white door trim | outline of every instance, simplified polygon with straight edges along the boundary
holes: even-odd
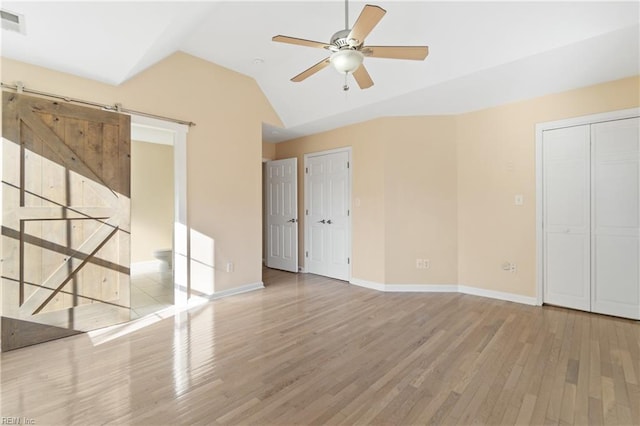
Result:
[[[173,248],[174,297],[174,306],[185,306],[189,298],[189,261],[190,257],[189,248],[189,239],[187,211],[187,140],[188,126],[172,122],[131,114],[131,126],[139,129],[160,131],[165,133],[169,132],[173,135],[174,159],[174,215]]]
[[[544,282],[543,278],[544,266],[543,260],[544,256],[543,233],[543,156],[542,148],[543,132],[549,130],[582,125],[632,118],[640,116],[640,108],[632,108],[628,109],[607,112],[549,122],[537,123],[535,129],[536,134],[535,143],[536,179],[536,305],[543,305],[543,286]]]
[[[352,147],[346,147],[309,153],[304,154],[303,168],[302,172],[304,181],[304,206],[303,210],[304,224],[303,236],[304,240],[304,252],[307,253],[309,249],[308,244],[309,239],[308,236],[310,231],[306,213],[309,203],[309,183],[306,172],[309,158],[324,155],[342,152],[346,152],[348,156],[349,167],[348,168],[348,185],[349,213],[348,217],[347,250],[348,256],[350,260],[348,266],[348,274],[347,281],[351,281],[353,260],[352,253],[352,215],[353,209],[351,204],[353,179],[352,178],[353,163],[352,158]],[[303,256],[304,262],[304,266],[302,271],[306,272],[308,270],[306,262],[307,257]]]

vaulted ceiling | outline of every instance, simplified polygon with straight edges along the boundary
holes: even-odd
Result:
[[[117,85],[178,50],[194,55],[252,77],[256,80],[286,127],[263,126],[263,139],[275,142],[381,116],[438,114],[454,114],[640,74],[640,3],[636,1],[540,2],[369,1],[387,10],[386,15],[365,41],[370,45],[429,45],[430,55],[422,62],[366,58],[365,63],[375,83],[371,89],[360,90],[352,80],[350,92],[342,92],[344,77],[328,68],[300,83],[291,83],[290,78],[327,56],[324,50],[271,42],[272,36],[279,34],[327,42],[333,33],[344,28],[344,1],[74,2],[2,2],[2,8],[26,16],[26,35],[2,30],[2,56]],[[349,4],[351,26],[366,3],[352,0]]]

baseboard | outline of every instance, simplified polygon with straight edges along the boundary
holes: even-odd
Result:
[[[454,284],[435,285],[421,284],[387,284],[384,291],[389,292],[458,292],[458,286]]]
[[[143,274],[158,272],[162,272],[162,266],[163,262],[159,260],[152,260],[148,261],[135,262],[131,263],[130,272],[132,276]]]
[[[433,292],[445,292],[460,293],[519,303],[529,305],[539,305],[536,298],[510,293],[496,291],[467,286],[452,284],[433,285],[427,284],[386,284],[364,280],[357,278],[351,278],[350,283],[357,286],[383,292],[422,292],[426,293]]]
[[[211,295],[205,296],[204,299],[209,300],[215,300],[221,298],[239,294],[261,289],[264,289],[264,284],[261,280],[260,282],[253,283],[230,289],[220,291],[215,293]]]
[[[496,291],[461,285],[459,285],[458,288],[460,293],[507,301],[534,306],[538,305],[536,297],[531,297],[510,293]]]
[[[361,287],[379,291],[385,291],[385,284],[374,282],[369,281],[356,278],[351,278],[349,282],[354,285]]]

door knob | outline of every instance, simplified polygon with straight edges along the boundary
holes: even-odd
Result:
[[[326,222],[324,219],[317,222],[320,223],[325,224]]]
[[[327,224],[332,224],[332,221],[331,220],[327,220]]]
[[[295,223],[297,222],[297,219],[293,218],[289,220],[286,222]]]

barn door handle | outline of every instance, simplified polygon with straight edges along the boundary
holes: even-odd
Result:
[[[297,222],[297,219],[293,218],[289,220],[286,222],[295,223]]]
[[[320,223],[325,224],[326,222],[324,219],[317,222]]]
[[[327,220],[327,224],[332,224],[332,221],[331,220]]]

